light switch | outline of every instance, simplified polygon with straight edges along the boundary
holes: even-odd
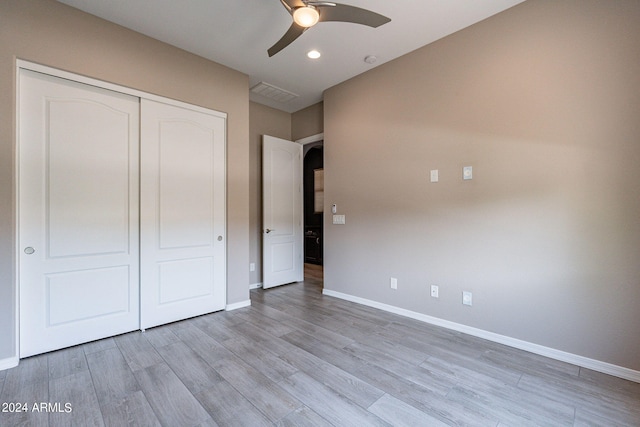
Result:
[[[333,224],[340,225],[344,225],[345,223],[345,215],[333,215]]]
[[[473,177],[473,173],[472,166],[467,166],[463,167],[463,179],[466,180],[471,180]]]
[[[437,170],[431,170],[430,173],[430,182],[434,183],[439,181],[439,171]]]

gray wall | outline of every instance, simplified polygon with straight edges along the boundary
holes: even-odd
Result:
[[[325,221],[325,288],[640,371],[640,141],[640,4],[637,0],[531,0],[326,91],[324,103],[325,165],[325,211],[334,202],[346,217],[346,226],[331,226],[329,214]],[[462,290],[473,291],[473,308],[461,305]],[[462,166],[474,167],[474,180],[462,181]],[[440,299],[429,298],[429,284],[440,285]],[[438,168],[441,182],[430,184],[429,170]],[[389,277],[398,277],[398,290],[390,290]]]
[[[228,222],[228,289],[227,302],[231,304],[248,300],[249,228],[249,115],[248,76],[81,12],[51,0],[3,0],[0,4],[0,360],[14,356],[15,328],[15,209],[15,58],[24,59],[228,113],[228,198],[227,202]]]

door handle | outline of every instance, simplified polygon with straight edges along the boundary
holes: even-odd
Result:
[[[30,255],[34,253],[35,251],[36,250],[32,247],[27,247],[24,249],[24,253],[28,255]]]
[[[265,231],[267,234],[273,231],[274,231],[276,230],[272,229],[267,228],[266,230],[265,228]]]

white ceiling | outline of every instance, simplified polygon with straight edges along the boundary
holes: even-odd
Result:
[[[320,23],[306,32],[289,46],[271,58],[267,54],[267,49],[277,42],[290,26],[292,18],[278,0],[57,0],[64,3],[234,69],[249,75],[250,87],[262,81],[298,95],[294,100],[282,103],[252,93],[250,100],[289,112],[294,112],[322,100],[324,90],[366,71],[498,13],[524,0],[343,0],[339,2],[372,10],[391,18],[391,22],[376,29],[356,24],[329,22]],[[321,59],[311,60],[306,57],[306,51],[318,49],[322,54]],[[372,65],[363,62],[367,55],[374,55],[379,59]]]

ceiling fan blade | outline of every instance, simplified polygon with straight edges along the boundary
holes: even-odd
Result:
[[[334,6],[317,6],[320,16],[320,22],[333,21],[355,23],[365,25],[375,28],[391,21],[391,19],[383,15],[373,12],[369,10],[347,5],[337,4]]]
[[[268,49],[268,54],[270,58],[286,47],[300,36],[307,28],[300,26],[293,22],[290,27],[280,40],[274,44],[271,48]]]

